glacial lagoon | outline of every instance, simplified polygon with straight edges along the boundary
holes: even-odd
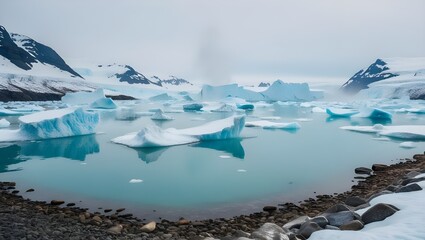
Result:
[[[228,117],[235,113],[205,112],[179,112],[157,103],[139,103],[128,107],[134,107],[139,112],[146,112],[150,109],[161,108],[175,120],[169,121],[152,121],[148,115],[126,120],[117,120],[116,110],[98,110],[101,120],[94,135],[35,141],[0,143],[0,181],[16,181],[23,197],[39,200],[61,199],[96,211],[100,208],[123,208],[139,217],[147,219],[176,219],[183,217],[190,219],[200,219],[232,216],[260,211],[265,205],[299,201],[320,194],[330,194],[347,190],[353,184],[354,168],[362,166],[370,167],[374,163],[390,164],[408,158],[425,149],[425,141],[414,142],[415,148],[399,148],[400,140],[381,141],[373,134],[363,134],[343,130],[338,127],[350,125],[371,125],[379,123],[385,125],[416,125],[425,123],[425,114],[393,113],[393,119],[382,121],[363,118],[331,118],[325,113],[313,113],[309,107],[303,107],[298,104],[269,104],[257,105],[254,111],[246,112],[246,121],[254,121],[272,117],[278,122],[298,122],[302,127],[297,130],[274,130],[258,128],[244,128],[241,138],[228,140],[204,142],[170,147],[135,149],[113,143],[109,140],[127,133],[140,130],[142,126],[156,125],[162,128],[185,128]],[[17,116],[10,116],[11,128],[17,128]],[[127,105],[132,102],[118,102],[118,106]],[[24,193],[28,188],[34,188],[35,192]]]

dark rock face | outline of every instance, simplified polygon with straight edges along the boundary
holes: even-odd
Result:
[[[16,34],[9,34],[6,29],[2,26],[0,26],[0,55],[4,57],[9,60],[18,67],[24,70],[28,70],[32,69],[34,63],[39,62],[45,64],[49,64],[69,73],[73,76],[82,78],[81,76],[65,63],[65,62],[53,49],[34,40],[28,37],[22,35]],[[20,47],[15,43],[17,42],[21,43],[22,47]]]
[[[301,225],[299,232],[298,230],[298,234],[299,234],[306,238],[309,238],[313,232],[318,231],[323,229],[316,223],[314,222],[305,222],[305,223]]]
[[[372,207],[368,210],[361,216],[361,220],[366,224],[373,223],[371,222],[381,221],[392,215],[398,211],[399,210],[395,207],[391,205],[382,203],[379,203]]]
[[[360,90],[368,88],[369,84],[374,82],[379,81],[393,77],[398,76],[398,75],[392,73],[388,73],[383,72],[389,69],[386,62],[378,58],[374,63],[369,66],[366,70],[361,70],[349,79],[341,88],[345,92],[354,94],[360,91]]]
[[[14,64],[20,68],[26,70],[28,70],[32,68],[32,63],[36,62],[35,58],[28,53],[28,52],[21,48],[17,46],[10,36],[9,34],[3,26],[0,26],[0,55],[8,59]]]
[[[354,220],[346,224],[340,226],[340,229],[343,230],[361,230],[364,226],[362,222],[358,220]]]
[[[373,164],[372,169],[374,171],[384,171],[386,170],[388,166],[384,164]]]
[[[259,87],[269,87],[270,85],[270,83],[261,82],[258,86]]]
[[[22,45],[25,49],[30,55],[34,56],[35,59],[44,64],[49,64],[54,66],[62,70],[70,73],[74,76],[82,78],[79,74],[72,69],[53,49],[34,40],[28,37],[17,34],[12,33],[11,36],[15,42],[20,41],[22,42]]]
[[[177,85],[175,86],[184,85],[194,85],[188,81],[184,79],[173,76],[170,76],[170,79],[162,80],[158,77],[157,76],[153,76],[153,78],[159,80],[160,84],[165,85]]]
[[[352,197],[348,197],[345,201],[345,205],[346,204],[349,206],[355,207],[359,206],[363,204],[366,204],[367,202],[366,200],[357,196],[350,196]]]
[[[120,82],[126,82],[130,84],[152,84],[160,86],[162,86],[160,81],[156,82],[152,81],[147,78],[142,74],[136,71],[135,69],[128,65],[125,65],[126,70],[124,73],[118,74],[118,73],[114,75],[119,79]]]
[[[365,174],[370,175],[372,171],[372,169],[364,167],[357,167],[359,168],[355,168],[355,173],[358,174]]]

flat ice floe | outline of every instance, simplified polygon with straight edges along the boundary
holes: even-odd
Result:
[[[378,135],[396,138],[405,139],[425,140],[425,125],[404,125],[388,126],[384,126],[380,124],[376,124],[372,126],[346,126],[340,127],[341,129],[358,132],[367,133],[377,133]]]
[[[245,124],[245,116],[235,116],[210,122],[200,126],[186,129],[176,129],[172,128],[164,129],[155,126],[145,127],[140,131],[131,133],[115,138],[110,141],[132,147],[140,148],[149,147],[159,147],[179,145],[203,141],[228,139],[240,137],[239,136]]]
[[[326,113],[332,117],[351,117],[351,116],[356,114],[360,112],[359,111],[354,109],[349,109],[331,108],[326,108]]]
[[[425,190],[404,193],[395,193],[382,195],[371,200],[370,204],[373,206],[379,203],[391,204],[400,209],[400,211],[382,221],[375,222],[368,224],[362,229],[358,231],[346,231],[324,230],[315,232],[310,236],[309,240],[329,240],[333,239],[356,240],[379,240],[383,239],[388,240],[398,240],[402,239],[409,240],[420,240],[425,239],[425,228],[422,226],[425,221],[425,207],[424,203],[425,195]],[[356,211],[360,215],[370,208],[366,208]],[[417,183],[420,187],[425,188],[425,182],[423,181]],[[415,178],[425,177],[425,174],[421,174]]]
[[[296,122],[285,123],[281,123],[273,122],[265,120],[262,120],[258,121],[245,122],[245,127],[261,127],[265,129],[299,129],[301,126]]]
[[[96,113],[85,112],[82,108],[65,108],[67,109],[52,110],[40,112],[20,117],[19,119],[21,123],[19,129],[13,130],[0,130],[0,142],[13,141],[35,140],[42,139],[57,138],[81,135],[93,134],[95,129],[99,121],[99,115]]]
[[[6,128],[10,126],[10,122],[5,119],[0,119],[0,128]]]
[[[385,111],[380,109],[374,108],[364,108],[360,110],[353,109],[335,108],[326,108],[326,113],[332,117],[356,117],[360,118],[381,119],[391,119],[392,117],[391,113]]]

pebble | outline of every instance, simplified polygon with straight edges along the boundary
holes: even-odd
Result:
[[[60,205],[65,203],[65,201],[61,200],[51,200],[50,204],[53,205]]]
[[[147,232],[148,233],[153,232],[156,228],[156,222],[154,221],[152,221],[142,226],[140,230],[143,232]]]

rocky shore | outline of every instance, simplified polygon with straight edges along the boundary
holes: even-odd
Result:
[[[356,169],[358,183],[352,186],[351,190],[343,193],[331,195],[318,195],[296,204],[292,203],[283,203],[276,206],[265,206],[262,212],[228,218],[193,221],[182,219],[175,221],[148,222],[135,218],[121,209],[99,209],[99,212],[89,212],[85,209],[74,207],[74,203],[66,203],[61,200],[53,200],[49,202],[30,201],[21,197],[15,182],[0,182],[0,239],[133,239],[242,239],[306,239],[315,231],[323,229],[350,230],[358,230],[370,222],[379,221],[390,216],[399,209],[394,206],[379,204],[373,212],[358,216],[354,210],[368,206],[368,201],[378,195],[395,192],[422,190],[413,182],[425,180],[413,178],[418,174],[425,172],[425,154],[417,154],[411,159],[405,159],[400,162],[389,166],[375,163],[372,168],[360,167]]]

